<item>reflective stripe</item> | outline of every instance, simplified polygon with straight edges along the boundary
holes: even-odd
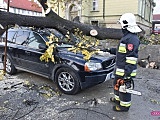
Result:
[[[126,63],[135,64],[137,63],[137,58],[133,57],[126,57]]]
[[[120,105],[123,106],[127,107],[131,106],[131,101],[128,102],[120,101]]]
[[[116,68],[116,73],[115,74],[120,76],[124,76],[125,72],[125,70],[123,69]],[[133,77],[137,75],[136,70],[133,70],[131,74],[129,75]]]
[[[118,50],[118,52],[122,53],[126,53],[126,44],[120,43]]]
[[[137,72],[136,74],[136,70],[133,70],[131,74],[132,78],[134,76],[136,76]]]
[[[124,76],[124,69],[122,69],[116,68],[116,73],[115,74],[120,76]]]
[[[115,95],[115,99],[118,101],[120,101],[119,96]]]

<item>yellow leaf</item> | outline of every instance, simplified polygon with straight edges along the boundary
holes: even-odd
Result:
[[[46,45],[49,46],[49,42],[46,42]]]
[[[0,80],[3,80],[3,78],[5,74],[4,70],[0,70]]]
[[[55,60],[53,54],[51,59],[53,63],[54,61],[55,63]]]

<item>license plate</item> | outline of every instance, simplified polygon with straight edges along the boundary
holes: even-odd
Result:
[[[110,80],[112,78],[113,72],[109,73],[108,73],[106,77],[105,81]]]

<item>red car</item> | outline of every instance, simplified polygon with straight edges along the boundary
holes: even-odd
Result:
[[[160,34],[160,28],[157,28],[153,30],[152,33],[155,34]]]

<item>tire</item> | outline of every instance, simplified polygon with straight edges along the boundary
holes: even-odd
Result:
[[[8,56],[7,55],[6,62],[6,72],[11,75],[15,74],[17,71],[17,70],[13,64],[13,63],[10,57]]]
[[[62,93],[72,95],[77,93],[80,89],[79,78],[77,74],[76,76],[76,73],[72,70],[68,68],[59,68],[56,73],[55,76],[55,81],[59,89]]]

